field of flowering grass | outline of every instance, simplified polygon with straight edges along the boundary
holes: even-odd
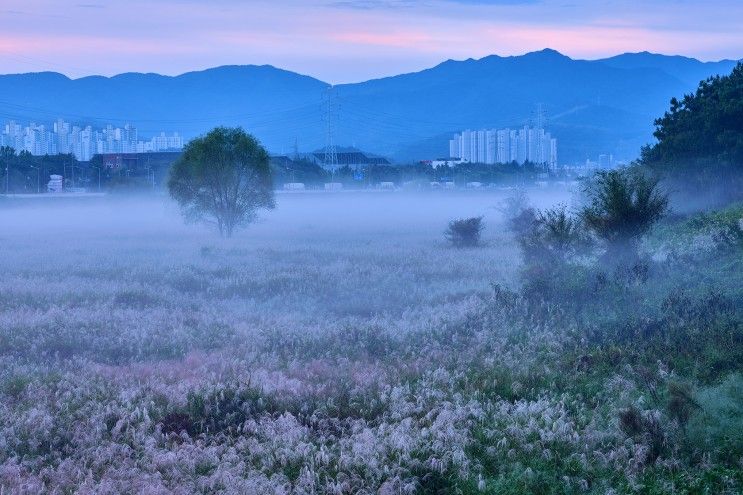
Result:
[[[599,298],[622,292],[624,303],[648,307],[618,320],[623,307],[613,306],[589,321],[569,305],[525,299],[519,292],[519,253],[497,208],[503,195],[482,193],[280,195],[277,210],[227,241],[202,228],[184,225],[168,200],[97,200],[0,204],[0,446],[0,493],[158,494],[533,493],[739,493],[743,486],[741,340],[737,283],[708,276],[703,288],[688,281],[702,273],[674,259],[653,270],[659,285],[607,283],[578,297]],[[449,219],[485,215],[484,246],[458,250],[447,245],[442,234]],[[531,198],[539,206],[570,199],[568,191],[541,192]],[[740,279],[739,250],[723,255]],[[675,338],[696,349],[685,357]]]

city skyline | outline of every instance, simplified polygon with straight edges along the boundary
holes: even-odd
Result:
[[[36,156],[64,154],[71,154],[81,161],[89,161],[95,154],[140,153],[179,150],[183,149],[184,139],[177,131],[168,136],[163,130],[148,139],[141,139],[136,126],[128,123],[121,127],[108,124],[102,127],[95,127],[91,125],[76,125],[59,118],[49,126],[45,123],[30,122],[25,126],[15,120],[8,120],[0,129],[0,147],[9,147],[18,152],[25,151]]]
[[[557,0],[434,0],[419,2],[404,0],[250,2],[249,6],[233,0],[218,0],[207,6],[195,1],[165,0],[153,4],[138,0],[121,4],[99,2],[85,3],[53,2],[49,0],[6,0],[0,10],[0,63],[6,72],[56,71],[74,77],[96,74],[108,76],[131,71],[172,75],[219,65],[240,64],[269,64],[317,77],[331,83],[345,83],[424,69],[447,59],[478,58],[492,54],[511,55],[550,47],[575,58],[594,59],[626,52],[646,51],[690,56],[702,60],[739,59],[743,53],[743,40],[738,33],[743,4],[729,0],[716,0],[702,4],[685,0],[651,1],[639,6],[623,1],[592,2],[578,0],[567,5]]]

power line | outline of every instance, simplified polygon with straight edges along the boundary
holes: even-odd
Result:
[[[296,120],[297,117],[309,117],[313,114],[317,103],[310,103],[299,106],[267,110],[260,112],[241,113],[228,115],[219,115],[195,118],[181,119],[144,119],[131,116],[100,116],[77,114],[17,104],[0,99],[0,105],[5,107],[11,111],[16,110],[18,118],[29,118],[22,112],[46,115],[49,118],[59,118],[62,113],[64,118],[97,122],[126,122],[172,124],[196,124],[212,122],[218,120],[253,119],[258,118],[258,122],[285,121]]]

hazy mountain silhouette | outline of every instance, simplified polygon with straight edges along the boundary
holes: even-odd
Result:
[[[318,140],[320,102],[327,84],[312,78],[269,66],[223,66],[202,71],[190,72],[174,77],[152,74],[128,73],[110,77],[92,76],[73,80],[56,73],[38,73],[0,76],[0,119],[16,118],[23,121],[52,122],[59,116],[75,123],[86,123],[102,126],[108,123],[119,125],[130,122],[136,125],[143,136],[151,135],[159,131],[178,131],[188,137],[193,137],[217,125],[242,125],[259,135],[272,147],[282,139],[289,140],[283,129],[308,115],[314,116],[312,130]]]
[[[698,82],[714,74],[729,74],[738,62],[731,60],[723,60],[715,62],[702,62],[696,59],[682,56],[670,56],[650,53],[646,51],[639,53],[627,53],[604,59],[599,61],[617,68],[629,69],[648,68],[660,69],[685,82],[696,86]]]
[[[548,114],[548,126],[560,141],[560,161],[580,161],[609,151],[621,158],[635,158],[641,145],[651,141],[652,121],[666,109],[670,98],[692,91],[703,77],[731,71],[735,61],[704,63],[694,59],[641,53],[627,54],[596,61],[575,60],[549,49],[513,57],[489,56],[479,60],[447,61],[424,71],[335,87],[333,111],[335,142],[406,160],[447,155],[449,134],[467,128],[521,126],[532,120],[538,102]],[[241,125],[258,136],[274,153],[289,152],[296,140],[303,151],[324,146],[326,129],[324,95],[329,85],[316,79],[268,66],[226,66],[169,77],[155,74],[126,73],[111,78],[96,76],[73,79],[51,72],[0,76],[0,118],[51,122],[59,116],[74,122],[119,125],[131,120],[145,137],[161,130],[178,131],[191,138],[217,125]]]

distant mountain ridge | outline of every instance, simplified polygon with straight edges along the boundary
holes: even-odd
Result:
[[[660,69],[685,82],[696,85],[700,81],[714,74],[722,74],[731,72],[737,61],[726,59],[714,62],[702,62],[696,59],[677,55],[673,56],[656,54],[645,51],[638,53],[627,53],[599,60],[599,62],[619,68],[629,69],[648,68]]]
[[[640,146],[652,140],[652,122],[667,109],[669,98],[693,91],[702,78],[731,72],[737,61],[701,62],[692,58],[643,53],[629,53],[599,60],[576,60],[549,49],[518,56],[504,57],[493,55],[477,60],[447,61],[423,71],[333,87],[335,142],[406,161],[447,155],[449,134],[468,128],[519,126],[528,123],[538,102],[547,111],[549,128],[559,140],[560,162],[575,162],[604,153],[613,153],[619,158],[631,159],[638,155]],[[217,125],[241,125],[254,134],[274,153],[289,153],[296,140],[303,151],[322,147],[326,141],[325,97],[329,84],[314,78],[269,66],[225,66],[173,76],[155,74],[127,73],[111,77],[95,76],[72,79],[54,72],[0,75],[0,120],[53,122],[59,116],[69,121],[99,125],[133,122],[144,136],[160,131],[179,131],[189,139]]]

